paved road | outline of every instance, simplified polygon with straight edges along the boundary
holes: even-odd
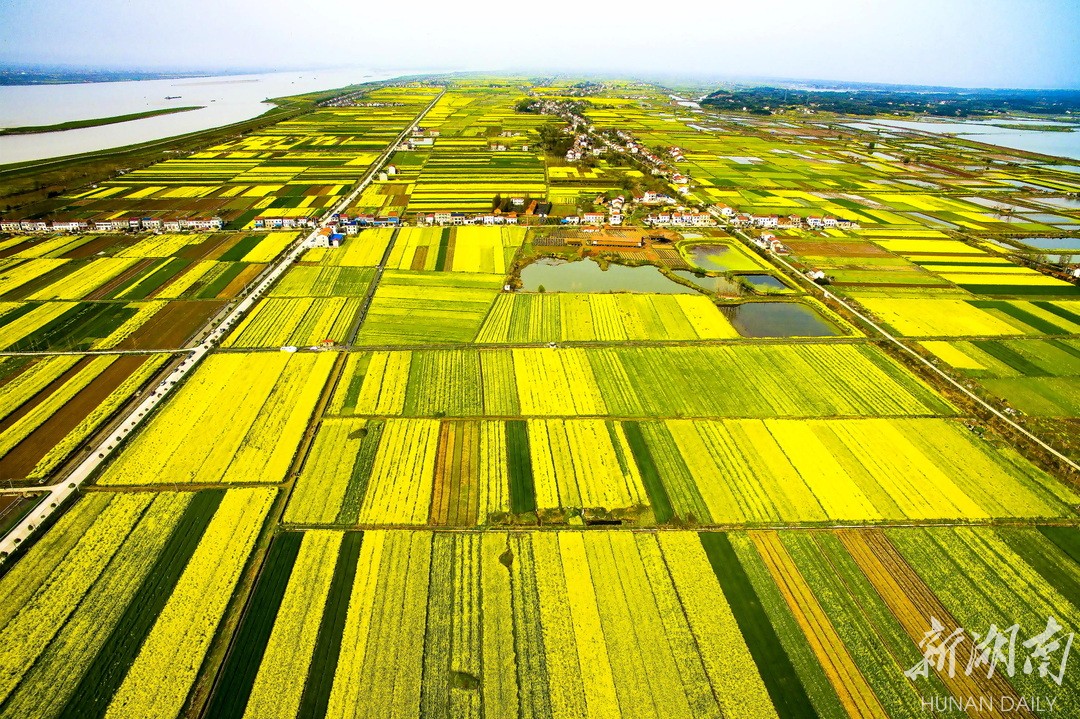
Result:
[[[108,436],[97,444],[86,458],[75,467],[71,473],[53,485],[37,488],[48,493],[39,506],[10,531],[0,542],[0,563],[31,535],[37,526],[49,518],[102,465],[118,450],[124,438],[139,427],[157,405],[165,400],[187,374],[191,372],[228,332],[303,252],[310,248],[322,228],[329,224],[333,214],[343,212],[371,181],[396,148],[442,96],[441,92],[387,148],[351,193],[320,217],[319,226],[304,238],[294,243],[288,251],[245,288],[243,298],[218,322],[198,345],[184,351],[191,353],[137,405],[133,407]]]
[[[55,351],[6,351],[0,352],[0,357],[23,357],[69,355],[79,356],[114,355],[179,354],[192,352],[195,348],[174,348],[172,349],[115,350]]]

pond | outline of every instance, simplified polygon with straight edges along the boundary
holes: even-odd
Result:
[[[1044,250],[1080,250],[1080,237],[1024,237],[1016,240],[1034,248]]]
[[[1032,202],[1044,205],[1061,208],[1067,210],[1080,209],[1080,199],[1064,197],[1049,197],[1041,198],[1030,198]]]
[[[1039,223],[1056,225],[1061,224],[1073,224],[1077,222],[1074,218],[1048,213],[1024,213],[1023,217]]]
[[[841,333],[837,328],[814,310],[804,305],[790,302],[751,302],[732,306],[719,308],[740,334],[745,337],[811,337],[836,336]]]
[[[672,270],[673,274],[692,283],[703,290],[712,293],[727,295],[738,296],[742,294],[742,287],[737,283],[723,276],[709,276],[685,270]]]
[[[897,127],[937,134],[954,134],[958,137],[1008,148],[1073,159],[1080,159],[1080,132],[1075,130],[1063,132],[1059,131],[1044,131],[1003,127],[986,123],[973,122],[905,121],[889,119],[881,119],[868,122],[881,127]],[[1004,119],[1011,124],[1016,124],[1016,119]],[[1036,124],[1056,124],[1042,121]]]
[[[762,268],[749,257],[738,250],[726,244],[720,243],[708,243],[691,245],[684,248],[690,257],[690,262],[701,270],[722,272],[733,271],[741,271],[761,269]]]
[[[542,286],[546,292],[623,292],[696,294],[696,290],[678,283],[663,275],[656,266],[630,267],[611,263],[606,270],[591,258],[570,262],[555,258],[543,258],[524,267],[521,272],[521,279],[524,291],[537,292]]]
[[[786,291],[790,289],[784,282],[772,275],[764,274],[749,274],[739,276],[747,282],[756,290],[762,292],[767,292]]]

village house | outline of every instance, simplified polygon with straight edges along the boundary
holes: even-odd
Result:
[[[58,232],[77,232],[86,231],[89,226],[85,221],[62,220],[58,220],[51,223],[52,230]]]
[[[280,217],[262,217],[260,216],[253,219],[253,227],[256,229],[289,229],[300,227],[308,226],[312,223],[309,218]],[[181,221],[173,220],[179,230],[185,221]]]
[[[190,218],[180,220],[180,224],[183,229],[198,230],[220,230],[223,224],[221,218]]]
[[[582,221],[584,224],[603,225],[606,219],[606,214],[599,212],[585,212],[582,217]]]

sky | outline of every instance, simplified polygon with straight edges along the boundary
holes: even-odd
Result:
[[[351,0],[181,0],[167,3],[123,0],[0,0],[0,64],[74,65],[115,69],[300,69],[344,66],[401,70],[485,70],[497,72],[554,72],[729,78],[781,78],[975,87],[1080,88],[1080,0],[684,0],[677,2],[595,0],[569,3],[511,3],[488,0],[413,0],[406,2]]]

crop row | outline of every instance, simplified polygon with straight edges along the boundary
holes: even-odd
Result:
[[[507,514],[522,515],[518,521],[564,521],[575,513],[649,523],[675,520],[709,525],[847,522],[947,519],[977,520],[1001,517],[1068,517],[1078,497],[1071,490],[1007,450],[995,448],[944,419],[614,421],[597,419],[465,420],[402,419],[374,420],[332,418],[322,421],[284,518],[288,523],[303,524],[439,525],[470,526],[510,520]],[[883,455],[894,458],[892,465],[880,462]]]
[[[478,713],[482,704],[487,715],[574,718],[584,716],[706,717],[776,717],[775,709],[730,608],[725,603],[703,547],[694,534],[636,535],[621,533],[442,534],[374,531],[363,533],[351,586],[338,582],[327,591],[327,575],[336,571],[340,533],[307,533],[303,545],[312,555],[297,557],[272,636],[297,636],[345,598],[348,611],[327,656],[308,638],[293,645],[289,656],[265,652],[258,674],[278,676],[277,693],[286,700],[272,706],[262,704],[257,683],[248,700],[244,716],[293,717],[323,682],[312,677],[329,668],[333,678],[326,701],[327,717],[354,716],[371,708],[401,716]],[[285,611],[294,586],[313,600],[307,612]],[[312,570],[322,578],[304,590],[300,586]],[[247,612],[254,622],[262,608],[257,605]],[[226,673],[221,686],[234,687]],[[324,540],[311,539],[312,534],[329,534]],[[237,707],[225,716],[240,716]]]
[[[304,297],[300,298],[264,298],[257,305],[225,340],[222,346],[231,347],[250,347],[311,346],[329,340],[334,343],[345,344],[362,301],[357,297],[333,297],[325,298]]]
[[[0,675],[0,717],[178,716],[273,498],[273,490],[235,490],[231,492],[91,494],[77,504],[38,545],[0,581],[0,648],[4,663]]]
[[[100,481],[104,484],[133,484],[233,482],[279,482],[285,476],[335,359],[329,354],[260,353],[251,355],[223,354],[211,357],[133,440],[131,444],[106,471]],[[229,421],[221,421],[223,412]]]
[[[548,294],[499,294],[476,338],[477,343],[531,343],[575,341],[687,340],[732,338],[740,336],[710,300],[701,295],[586,294],[567,293]]]
[[[581,415],[687,417],[862,416],[947,414],[953,411],[928,388],[875,348],[863,345],[806,344],[794,346],[727,346],[583,349],[579,348],[392,352],[373,352],[368,359],[352,357],[329,408],[332,414],[428,416],[568,416]],[[393,373],[370,367],[394,367]]]

